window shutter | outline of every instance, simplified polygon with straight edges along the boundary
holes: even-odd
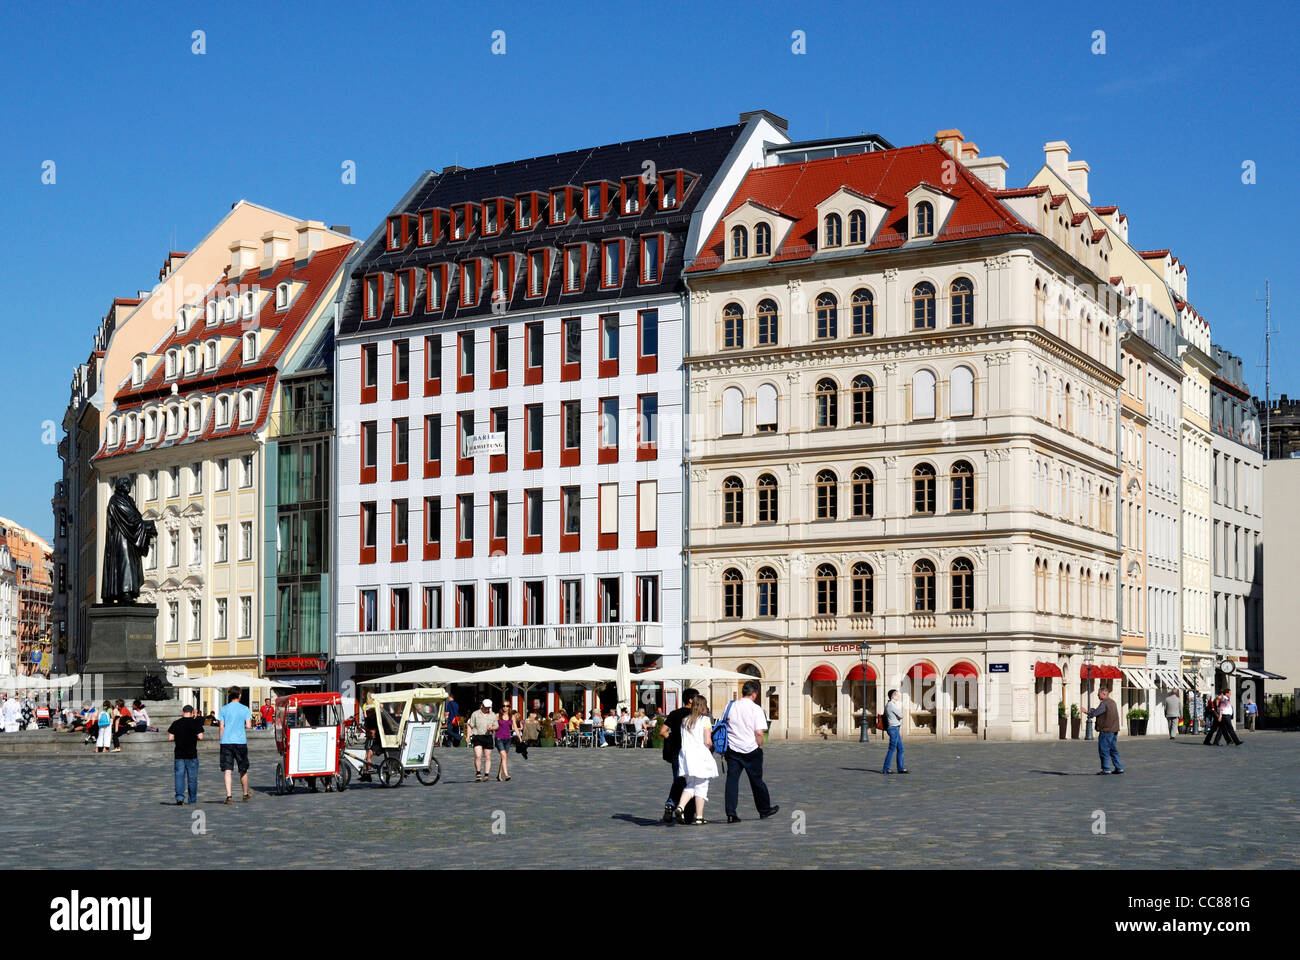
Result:
[[[598,531],[602,534],[610,534],[617,533],[618,487],[616,483],[600,484],[599,492],[600,526]]]
[[[639,509],[638,530],[642,532],[657,532],[657,481],[649,480],[638,483]]]

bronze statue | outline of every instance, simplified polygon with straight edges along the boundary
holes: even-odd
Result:
[[[157,532],[155,522],[143,518],[130,494],[132,481],[124,476],[115,481],[114,492],[107,506],[106,517],[104,567],[102,587],[102,602],[106,604],[132,604],[138,599],[143,583],[143,558],[148,552]]]

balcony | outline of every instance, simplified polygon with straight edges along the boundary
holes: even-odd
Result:
[[[284,409],[270,417],[268,424],[268,436],[272,438],[284,438],[301,435],[330,432],[333,428],[333,406],[324,404],[317,404],[294,409]]]
[[[639,644],[650,653],[662,652],[662,625],[645,623],[592,624],[495,627],[426,630],[340,633],[336,639],[336,660],[345,661],[379,658],[433,657],[466,658],[494,653],[521,654],[533,653],[570,655],[616,653],[620,644],[626,644],[631,651]]]

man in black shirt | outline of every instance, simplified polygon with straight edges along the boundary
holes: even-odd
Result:
[[[683,693],[682,702],[687,705],[669,713],[664,722],[664,726],[668,731],[663,748],[663,759],[672,765],[673,779],[669,797],[664,806],[663,823],[673,823],[673,813],[679,802],[686,785],[686,779],[677,773],[677,762],[681,747],[681,723],[691,712],[690,705],[699,692],[693,688],[687,688]],[[685,811],[687,823],[694,818],[694,801],[691,800],[691,810]]]
[[[182,717],[173,722],[168,731],[168,742],[174,742],[174,773],[175,805],[182,805],[188,791],[188,802],[192,805],[197,802],[198,765],[197,742],[203,739],[203,725],[201,720],[195,717],[193,707],[187,705],[182,708]]]

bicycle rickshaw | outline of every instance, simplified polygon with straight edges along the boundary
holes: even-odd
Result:
[[[296,780],[306,780],[310,789],[315,792],[318,778],[323,779],[327,789],[346,790],[350,778],[348,769],[341,759],[343,750],[342,728],[342,696],[336,692],[292,693],[276,698],[274,717],[276,747],[281,757],[276,767],[276,793],[283,795],[293,792]]]
[[[381,757],[367,765],[363,749],[343,749],[340,757],[345,779],[350,779],[353,772],[364,773],[374,769],[379,775],[379,782],[386,787],[399,785],[408,773],[414,772],[420,783],[430,785],[437,783],[441,775],[440,765],[433,753],[442,723],[443,709],[447,694],[444,688],[432,687],[370,694],[366,707],[376,710]]]

